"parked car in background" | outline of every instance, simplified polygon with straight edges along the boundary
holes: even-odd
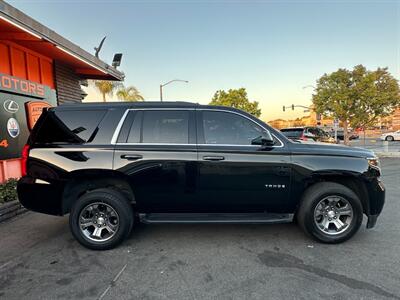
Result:
[[[331,135],[320,128],[316,127],[310,127],[293,127],[281,129],[281,132],[288,138],[292,140],[312,141],[330,143],[335,143],[335,140]]]
[[[344,139],[344,131],[343,129],[339,129],[338,131],[337,129],[337,139],[341,141],[345,140]],[[348,132],[349,140],[352,140],[359,139],[359,135],[355,132]],[[334,131],[333,134],[334,136]]]
[[[389,132],[382,134],[380,138],[381,140],[390,141],[399,141],[400,139],[400,130],[398,130],[394,132]]]

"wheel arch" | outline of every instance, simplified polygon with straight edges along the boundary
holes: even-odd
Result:
[[[392,141],[396,140],[395,139],[393,135],[389,134],[390,135],[386,135],[385,140],[388,141],[390,137],[391,142]]]
[[[132,204],[135,204],[135,198],[132,186],[130,184],[127,176],[117,171],[97,169],[88,169],[71,172],[71,179],[66,182],[63,193],[62,200],[62,214],[69,213],[73,204],[80,196],[89,191],[101,188],[113,188],[123,193]]]
[[[320,174],[317,176],[313,176],[313,178],[305,183],[305,186],[300,196],[296,209],[296,214],[301,204],[301,199],[304,193],[312,186],[321,182],[332,182],[340,184],[347,187],[351,190],[357,195],[361,202],[364,214],[368,214],[369,210],[369,197],[367,189],[363,179],[355,175],[349,174],[343,175],[345,174]]]

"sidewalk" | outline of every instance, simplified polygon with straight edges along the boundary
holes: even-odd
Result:
[[[365,139],[361,138],[359,139],[350,141],[350,146],[363,148],[374,151],[377,156],[382,157],[399,157],[400,159],[400,141],[395,141],[391,142],[383,141],[378,138],[367,138]]]

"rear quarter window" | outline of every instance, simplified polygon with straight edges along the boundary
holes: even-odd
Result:
[[[97,132],[98,125],[106,114],[106,110],[54,110],[48,112],[40,125],[40,128],[37,128],[33,140],[34,143],[73,143],[81,144],[90,142],[94,137]]]

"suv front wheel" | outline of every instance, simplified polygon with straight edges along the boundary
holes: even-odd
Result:
[[[79,243],[88,248],[95,250],[106,250],[115,247],[128,237],[133,225],[133,219],[134,217],[132,207],[124,195],[117,191],[107,188],[90,191],[82,195],[76,202],[72,208],[69,219],[70,227],[72,233]]]
[[[304,193],[297,216],[297,221],[304,231],[318,241],[326,243],[338,243],[346,241],[354,235],[358,230],[362,222],[363,216],[363,211],[361,203],[357,195],[349,188],[340,184],[332,182],[321,182],[312,186]]]

